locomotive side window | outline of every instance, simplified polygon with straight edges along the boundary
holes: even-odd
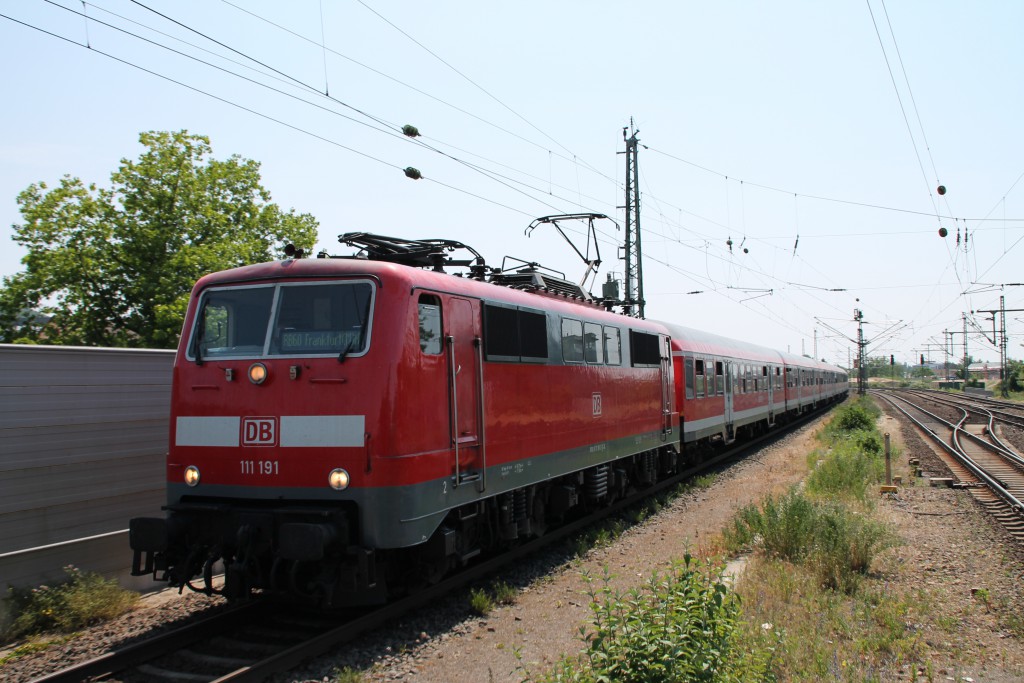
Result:
[[[520,309],[518,313],[521,345],[521,354],[524,360],[530,359],[539,360],[547,360],[548,352],[547,317],[542,313],[536,313]]]
[[[612,327],[604,327],[604,345],[606,361],[608,365],[621,365],[621,346],[619,329]]]
[[[433,355],[442,353],[442,327],[440,302],[437,296],[424,294],[419,297],[418,310],[419,344],[423,353]]]
[[[508,306],[484,304],[484,341],[487,360],[527,362],[547,361],[548,355],[547,319],[544,314]]]
[[[603,353],[602,329],[599,324],[591,323],[584,323],[584,356],[587,363],[599,364],[604,362]]]
[[[631,361],[633,366],[659,366],[661,358],[659,338],[656,334],[652,334],[641,332],[634,330],[630,330]]]
[[[562,340],[562,354],[564,362],[583,362],[584,358],[583,325],[581,321],[569,319],[563,319],[561,324]]]

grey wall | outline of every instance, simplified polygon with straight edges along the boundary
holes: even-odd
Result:
[[[124,584],[137,588],[150,587],[153,582],[128,579],[131,557],[127,537],[128,520],[135,516],[162,516],[170,391],[174,351],[8,345],[0,345],[0,592],[11,586],[31,586],[61,578],[66,564],[120,578]]]

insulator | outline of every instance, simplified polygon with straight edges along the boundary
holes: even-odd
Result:
[[[420,134],[417,128],[414,126],[406,124],[402,127],[402,131],[404,135],[413,138],[418,137]]]
[[[411,179],[418,180],[422,178],[421,172],[417,169],[413,167],[408,167],[404,170],[405,176]]]

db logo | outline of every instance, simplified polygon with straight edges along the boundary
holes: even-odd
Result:
[[[247,417],[242,419],[242,446],[274,446],[277,442],[277,417]]]
[[[592,394],[592,404],[593,416],[597,417],[602,415],[603,408],[602,403],[602,395],[596,392]]]

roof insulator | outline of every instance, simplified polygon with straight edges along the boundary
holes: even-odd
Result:
[[[411,138],[414,138],[420,136],[418,129],[414,126],[406,124],[402,128],[403,134]]]
[[[421,172],[417,169],[413,167],[408,167],[404,170],[405,176],[411,179],[418,180],[422,178]]]

